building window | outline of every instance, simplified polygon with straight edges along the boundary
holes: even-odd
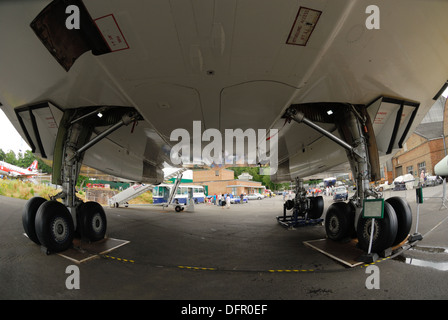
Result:
[[[219,170],[215,170],[215,176],[219,176]]]
[[[418,173],[420,174],[423,169],[425,173],[427,172],[426,169],[426,162],[420,162],[422,163],[418,163]]]
[[[380,169],[380,175],[381,179],[385,179],[385,173],[384,166],[381,166]]]
[[[406,170],[408,174],[412,174],[413,175],[414,174],[413,170],[413,166],[409,166],[405,168],[407,169]]]

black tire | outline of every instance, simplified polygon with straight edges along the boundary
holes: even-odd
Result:
[[[354,213],[351,207],[348,203],[342,202],[333,203],[328,209],[325,218],[325,226],[327,237],[335,241],[340,241],[351,237],[355,230],[354,225]]]
[[[90,241],[97,241],[102,240],[105,236],[107,228],[107,221],[105,213],[103,207],[99,203],[95,202],[86,202],[81,205],[79,209],[79,224],[81,236],[86,239]]]
[[[294,206],[294,201],[292,200],[288,200],[284,203],[284,207],[285,206],[287,210],[291,210]]]
[[[41,244],[46,247],[48,252],[59,252],[64,251],[71,247],[74,236],[74,227],[73,220],[69,211],[63,204],[56,201],[47,201],[40,206],[37,212],[35,222],[36,234]]]
[[[308,216],[311,219],[319,219],[322,215],[324,208],[324,201],[322,196],[317,196],[319,197],[314,197],[310,198],[311,206]]]
[[[175,209],[176,212],[180,212],[182,208],[180,207],[182,206],[176,206]]]
[[[397,219],[398,225],[397,234],[395,239],[392,246],[394,246],[400,243],[408,237],[412,224],[412,211],[408,202],[404,198],[398,197],[392,197],[384,200],[391,205],[395,211]]]
[[[37,244],[40,245],[40,242],[36,234],[35,225],[35,219],[37,212],[39,208],[43,203],[47,201],[47,200],[41,197],[34,197],[26,202],[22,215],[22,221],[24,230],[28,237],[30,239]]]
[[[396,238],[398,226],[397,217],[394,209],[388,202],[384,202],[384,215],[383,219],[375,219],[375,227],[371,251],[374,253],[379,253],[392,246]],[[366,252],[368,251],[371,231],[371,225],[372,219],[360,217],[357,225],[358,245],[360,249]]]

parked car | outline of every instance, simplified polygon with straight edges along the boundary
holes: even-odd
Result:
[[[259,200],[263,199],[263,196],[260,194],[254,193],[250,193],[252,194],[248,194],[247,197],[248,200]]]
[[[386,180],[383,184],[379,184],[376,188],[377,191],[382,192],[387,190],[395,188],[394,187],[394,183],[389,184],[388,180],[387,182]]]
[[[412,190],[414,187],[415,181],[415,177],[411,174],[405,174],[394,179],[394,183],[393,181],[394,187],[393,191],[406,190]]]
[[[231,193],[230,197],[230,200],[231,204],[237,204],[235,203],[240,204],[241,202],[241,197],[239,196],[234,196]],[[248,200],[247,196],[244,196],[243,199],[243,203],[247,203],[248,201]]]
[[[338,201],[347,200],[348,198],[348,192],[346,187],[340,186],[342,187],[336,187],[334,190],[334,194],[333,199],[334,201]]]
[[[435,186],[439,184],[443,183],[443,179],[438,176],[426,176],[426,180],[423,185],[426,187],[431,186]]]

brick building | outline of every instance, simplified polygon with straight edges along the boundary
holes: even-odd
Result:
[[[421,170],[430,175],[434,175],[434,166],[444,157],[446,152],[445,141],[448,134],[448,117],[446,112],[448,105],[447,100],[441,96],[430,110],[421,123],[403,146],[403,149],[398,152],[392,159],[392,163],[393,175],[395,178],[401,175],[409,173],[413,174],[417,178],[420,174]]]
[[[262,193],[265,188],[261,182],[246,180],[248,179],[234,179],[234,171],[224,168],[215,168],[217,169],[203,170],[197,170],[193,171],[193,183],[205,186],[208,191],[208,195],[232,193],[233,195],[237,196],[243,193],[247,194],[257,192]]]

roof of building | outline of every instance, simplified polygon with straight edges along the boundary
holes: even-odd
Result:
[[[421,136],[426,139],[431,140],[441,138],[443,134],[443,121],[436,121],[438,122],[426,123],[421,123],[416,129],[414,133],[415,133]]]
[[[428,140],[431,140],[441,138],[443,134],[443,123],[444,111],[446,100],[442,95],[434,104],[425,116],[420,124],[414,132],[419,135]]]

